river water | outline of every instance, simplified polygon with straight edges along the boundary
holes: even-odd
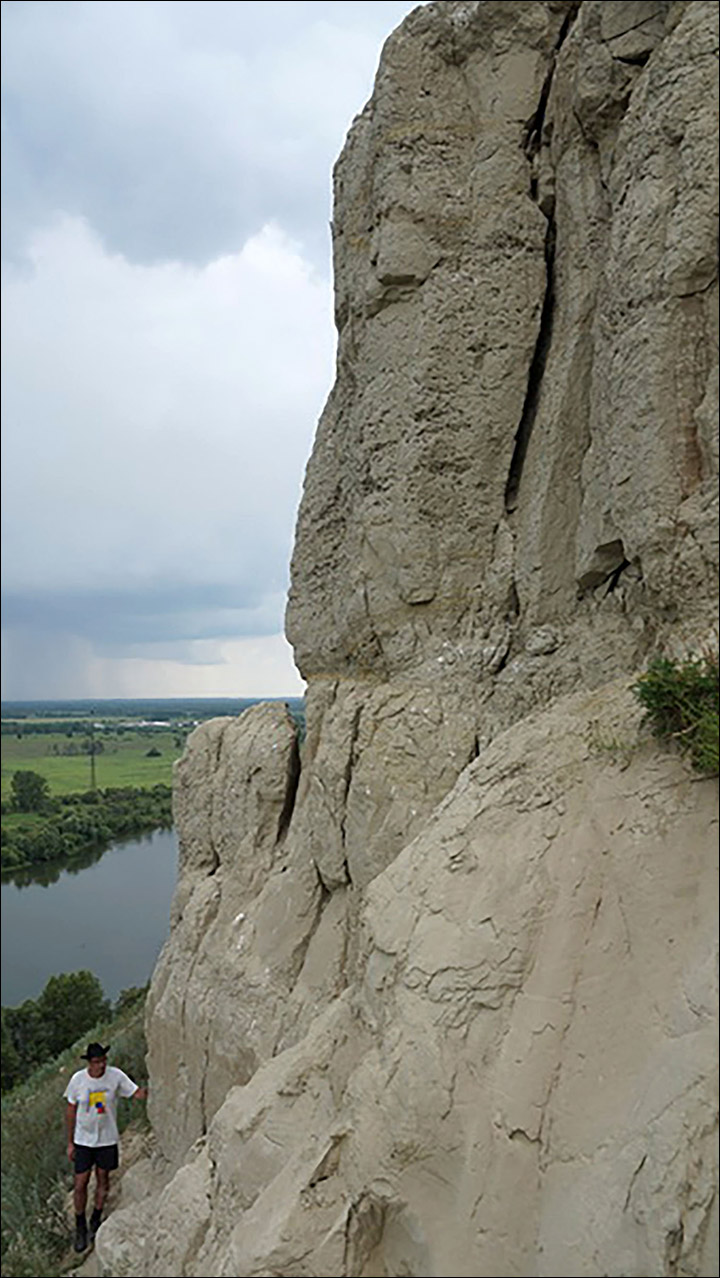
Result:
[[[7,1007],[38,996],[50,975],[87,969],[97,975],[107,996],[114,1000],[122,989],[146,984],[168,931],[170,903],[177,875],[177,843],[174,831],[158,831],[110,846],[101,856],[96,853],[66,869],[45,871],[45,881],[3,881],[1,888],[2,952],[1,1003]]]

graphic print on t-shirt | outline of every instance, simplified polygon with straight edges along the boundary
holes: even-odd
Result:
[[[107,1110],[107,1093],[104,1089],[103,1091],[92,1091],[89,1093],[88,1108],[98,1115],[106,1114]]]

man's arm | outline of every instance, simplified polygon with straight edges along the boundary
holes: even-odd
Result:
[[[140,1087],[126,1074],[121,1070],[117,1070],[117,1074],[119,1079],[119,1094],[125,1098],[142,1101],[147,1099],[148,1091],[148,1087]]]
[[[74,1157],[74,1139],[77,1110],[77,1104],[68,1102],[66,1109],[67,1148],[68,1158],[72,1161]]]

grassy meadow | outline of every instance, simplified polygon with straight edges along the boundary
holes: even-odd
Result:
[[[173,762],[182,754],[183,740],[174,730],[143,731],[124,731],[118,735],[109,730],[95,736],[103,751],[95,755],[95,783],[98,788],[151,787],[160,783],[171,785]],[[2,800],[8,800],[13,773],[22,770],[32,771],[46,778],[52,794],[57,796],[90,790],[91,786],[91,760],[88,754],[59,754],[76,740],[61,733],[15,736],[6,732],[0,739],[2,783]],[[160,751],[159,756],[147,757],[150,750]],[[12,819],[4,816],[3,824]]]

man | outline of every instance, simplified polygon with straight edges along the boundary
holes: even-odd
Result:
[[[64,1094],[67,1100],[66,1120],[69,1158],[74,1165],[75,1252],[81,1253],[93,1242],[101,1221],[103,1208],[108,1194],[110,1172],[118,1167],[118,1131],[116,1119],[116,1103],[118,1095],[139,1100],[147,1099],[147,1089],[138,1087],[122,1070],[107,1064],[108,1047],[92,1041],[82,1059],[87,1060],[87,1067],[76,1072],[72,1077]],[[96,1179],[94,1208],[87,1230],[86,1213],[88,1186],[93,1165]]]

